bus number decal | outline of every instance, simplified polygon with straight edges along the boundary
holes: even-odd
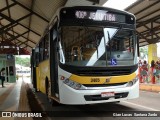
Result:
[[[91,78],[91,82],[100,82],[100,79],[98,78]]]

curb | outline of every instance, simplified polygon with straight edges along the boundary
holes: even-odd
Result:
[[[147,91],[160,93],[160,85],[158,84],[159,85],[155,84],[140,84],[140,90],[142,90]]]

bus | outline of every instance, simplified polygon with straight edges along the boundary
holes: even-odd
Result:
[[[16,64],[16,76],[20,77],[24,77],[22,76],[27,77],[31,77],[31,68],[30,67],[26,67]]]
[[[127,12],[100,6],[74,6],[70,7],[63,7],[58,10],[49,24],[39,42],[36,46],[32,51],[31,64],[33,85],[36,90],[40,91],[46,95],[49,100],[53,102],[57,102],[63,104],[75,105],[80,104],[90,104],[112,102],[118,102],[124,100],[133,99],[139,97],[139,92],[138,65],[137,57],[138,59],[138,42],[136,34],[136,20],[134,15]]]
[[[24,76],[29,77],[30,77],[30,70],[16,70],[16,75],[20,77]]]

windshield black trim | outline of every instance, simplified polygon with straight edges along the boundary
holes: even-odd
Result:
[[[104,26],[107,27],[121,28],[126,29],[135,30],[136,28],[135,24],[131,24],[117,23],[107,23],[109,22],[103,23],[98,21],[96,22],[91,22],[87,20],[84,21],[80,20],[82,21],[74,20],[62,20],[60,23],[61,28],[63,26],[71,26],[71,22],[72,24],[72,26],[78,26],[82,24],[82,23],[91,27],[95,26],[104,27]]]
[[[59,67],[64,70],[73,74],[81,76],[112,76],[127,75],[131,74],[137,70],[138,66],[138,64],[131,66],[120,66],[104,67],[98,67],[82,66],[75,66],[71,65],[63,64],[59,62]]]

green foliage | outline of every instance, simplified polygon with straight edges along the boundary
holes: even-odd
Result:
[[[29,67],[30,65],[30,58],[26,57],[27,58],[17,57],[16,55],[16,64],[23,65],[21,66]]]
[[[140,54],[141,59],[147,58],[148,54],[148,46],[143,46],[145,47],[141,47],[139,48]]]
[[[148,49],[145,45],[145,47],[140,47],[140,52],[144,53],[146,56],[148,53]]]

